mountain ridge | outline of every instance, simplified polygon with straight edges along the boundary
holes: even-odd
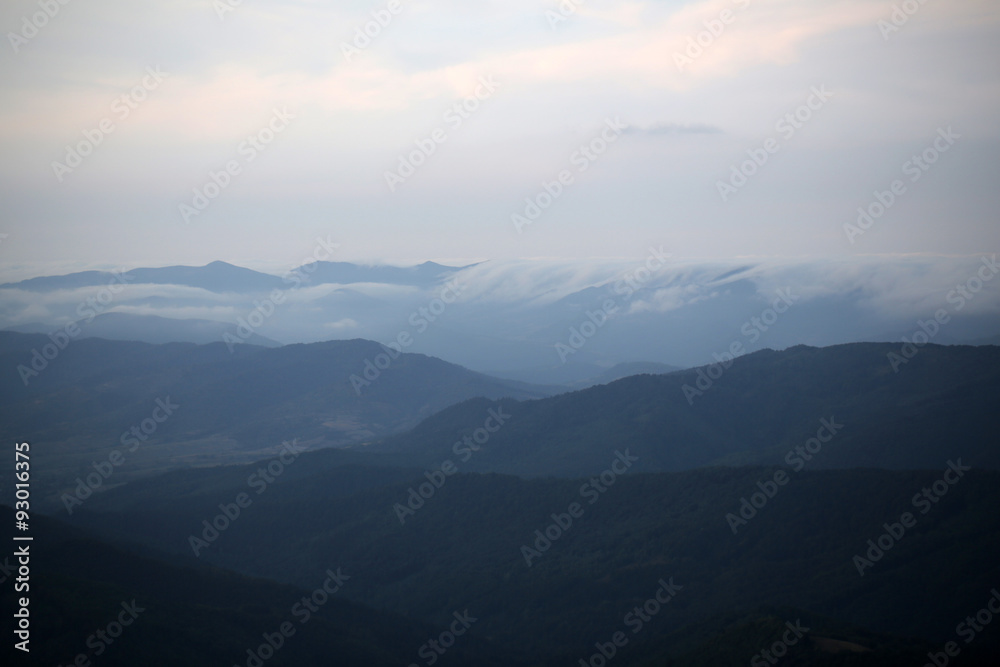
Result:
[[[39,276],[0,285],[0,289],[17,289],[40,292],[99,286],[115,281],[131,284],[179,285],[198,288],[217,293],[238,293],[265,292],[275,289],[287,289],[305,282],[312,284],[336,283],[345,284],[368,282],[384,282],[404,285],[425,286],[435,284],[451,273],[474,265],[451,267],[428,261],[411,267],[357,264],[349,262],[318,261],[302,265],[281,275],[274,275],[217,260],[202,266],[179,265],[153,268],[143,267],[114,271],[91,270],[53,276]]]

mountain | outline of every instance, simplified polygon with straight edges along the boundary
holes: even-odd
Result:
[[[297,595],[316,588],[316,575],[335,565],[352,576],[331,627],[316,634],[334,639],[359,635],[348,655],[357,660],[412,660],[417,650],[368,624],[420,636],[444,627],[463,609],[476,618],[475,638],[448,658],[458,663],[567,667],[605,662],[641,666],[752,664],[797,627],[788,665],[914,665],[968,635],[962,623],[999,594],[1000,458],[995,437],[1000,348],[872,343],[767,350],[667,374],[640,374],[564,394],[485,376],[420,354],[400,354],[364,339],[282,347],[131,343],[98,339],[70,340],[62,350],[50,337],[0,334],[0,416],[13,433],[32,433],[32,502],[34,509],[58,513],[101,547],[39,539],[63,562],[78,554],[80,563],[54,573],[56,597],[41,599],[65,625],[52,632],[69,652],[73,628],[94,626],[111,602],[140,591],[175,618],[205,613],[213,658],[260,625],[271,627]],[[1000,650],[997,633],[977,632],[955,665],[991,666]],[[59,350],[25,387],[15,369],[45,344]],[[237,580],[238,592],[220,591],[205,565],[272,582]],[[153,432],[132,451],[118,443],[130,426],[150,423]],[[304,641],[305,658],[289,651],[289,664],[310,664],[315,645]],[[170,637],[170,626],[161,618],[155,632]]]
[[[276,289],[287,289],[298,282],[292,277],[293,271],[299,282],[318,284],[384,283],[413,286],[433,286],[452,273],[465,267],[449,267],[429,261],[415,267],[367,266],[343,262],[319,261],[291,271],[284,278],[218,261],[202,266],[175,266],[155,268],[133,268],[124,272],[125,278],[121,279],[121,274],[105,271],[87,271],[58,276],[42,276],[0,285],[0,289],[16,289],[37,292],[48,292],[106,285],[111,283],[189,286],[216,293],[266,293]]]
[[[530,479],[456,472],[417,502],[411,498],[420,484],[435,484],[423,473],[392,482],[398,474],[346,462],[340,470],[327,451],[303,454],[294,477],[280,477],[253,501],[232,524],[199,549],[200,560],[248,574],[307,587],[315,570],[332,558],[358,576],[345,596],[359,603],[421,619],[445,618],[453,608],[474,609],[484,635],[556,665],[574,665],[617,631],[648,627],[622,650],[622,664],[684,664],[684,655],[699,655],[704,665],[744,664],[775,641],[784,622],[815,623],[804,654],[830,661],[807,664],[912,665],[954,637],[956,624],[985,605],[999,578],[1000,519],[994,509],[1000,500],[1000,472],[964,469],[958,479],[946,474],[948,463],[929,471],[838,470],[797,472],[772,468],[706,469],[677,473],[639,474],[631,470],[594,479]],[[246,486],[251,466],[239,471],[179,471],[102,494],[72,516],[82,526],[188,559],[193,555],[192,537]],[[660,594],[671,588],[670,604],[649,606],[651,617],[641,624],[629,611]],[[975,651],[991,657],[1000,649],[1000,639],[993,633],[976,639]],[[952,481],[934,503],[912,499],[944,478]],[[713,660],[721,638],[753,651]],[[831,655],[838,642],[860,646],[864,654]],[[887,547],[859,565],[872,548],[867,540],[889,540]],[[762,494],[752,515],[741,504],[755,493]],[[780,471],[787,476],[785,484],[763,492]],[[400,515],[397,504],[417,507]],[[743,524],[728,518],[743,512]]]
[[[493,378],[421,354],[395,353],[372,341],[348,340],[268,349],[249,345],[235,345],[231,352],[223,342],[204,345],[174,343],[163,345],[93,339],[69,340],[62,350],[47,336],[0,332],[0,368],[9,369],[0,376],[0,420],[14,433],[29,434],[39,451],[40,477],[34,481],[72,487],[77,476],[91,472],[94,462],[106,461],[111,452],[130,444],[129,463],[115,479],[116,484],[139,472],[182,466],[258,460],[295,438],[306,447],[338,446],[360,443],[408,429],[439,410],[472,397],[527,399],[551,394],[551,390]],[[145,424],[144,431],[129,436],[129,430]],[[50,361],[41,354],[58,351]]]
[[[216,261],[202,267],[184,266],[175,266],[156,268],[135,268],[125,271],[125,279],[120,278],[122,274],[103,271],[87,271],[58,276],[46,276],[0,285],[0,289],[18,289],[39,292],[46,292],[92,286],[101,286],[113,283],[175,285],[195,287],[218,293],[231,292],[264,292],[284,287],[280,278],[220,261]]]
[[[313,271],[307,274],[310,284],[330,284],[376,283],[422,287],[432,287],[441,283],[456,272],[475,265],[459,267],[451,267],[428,261],[416,266],[400,267],[384,265],[368,266],[345,262],[317,262]]]
[[[895,469],[932,468],[953,457],[963,456],[979,467],[1000,468],[1000,451],[995,447],[997,423],[996,396],[1000,394],[1000,347],[925,346],[893,368],[889,355],[900,355],[900,345],[864,343],[820,348],[798,346],[782,351],[761,351],[716,364],[662,375],[641,375],[536,401],[503,403],[511,418],[468,463],[466,470],[533,476],[593,475],[606,468],[609,452],[627,447],[640,458],[636,468],[646,471],[676,471],[711,465],[778,464],[794,459],[811,468],[881,467]],[[446,409],[408,432],[371,445],[373,451],[407,453],[429,467],[450,456],[450,443],[480,427],[487,401],[475,400]],[[812,437],[814,453],[796,454]]]
[[[354,584],[354,576],[333,560],[316,572],[307,586],[299,588],[233,574],[199,564],[170,565],[150,555],[106,543],[89,534],[37,515],[32,520],[33,541],[30,550],[30,654],[15,650],[9,637],[0,650],[0,658],[8,665],[96,664],[127,667],[159,667],[263,664],[259,656],[266,656],[266,665],[305,667],[329,666],[331,654],[339,665],[363,667],[394,667],[411,663],[428,640],[440,636],[446,627],[369,609],[348,601],[342,593]],[[480,638],[474,623],[456,646],[441,657],[440,665],[482,664],[497,667],[528,664],[519,655]],[[16,610],[13,586],[0,589],[0,602],[5,610]],[[0,518],[6,526],[14,526],[14,511],[0,505]],[[316,603],[311,609],[301,601],[307,598]]]
[[[125,312],[179,319],[190,318],[236,322],[253,319],[253,333],[285,344],[360,338],[388,343],[404,333],[414,340],[408,350],[442,358],[480,372],[537,384],[581,386],[608,381],[597,377],[618,363],[641,361],[685,368],[707,364],[736,344],[744,353],[803,344],[825,346],[858,342],[890,342],[925,334],[918,325],[941,311],[943,324],[933,326],[933,344],[967,344],[995,338],[1000,330],[1000,281],[974,282],[994,265],[989,257],[857,257],[841,261],[677,262],[651,248],[647,259],[592,261],[500,260],[452,267],[431,262],[409,267],[374,266],[328,261],[307,263],[275,275],[217,262],[201,267],[135,268],[120,279],[109,273],[93,272],[32,279],[0,286],[0,329],[17,330],[27,322],[40,322],[45,333],[92,314]],[[171,325],[142,340],[158,343],[171,334],[176,342],[194,341],[189,332]],[[134,328],[112,337],[134,338],[148,330]]]

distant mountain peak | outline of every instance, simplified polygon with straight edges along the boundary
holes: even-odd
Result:
[[[134,268],[125,272],[131,279],[129,284],[169,284],[189,286],[217,293],[250,293],[267,292],[273,289],[287,289],[288,284],[280,277],[216,259],[203,266],[180,265],[149,268]],[[342,284],[371,283],[394,284],[422,287],[432,287],[440,283],[444,275],[465,268],[447,266],[428,261],[416,266],[400,267],[389,265],[364,265],[341,261],[334,262],[317,261],[307,277],[311,284],[337,283]],[[85,271],[55,276],[40,276],[13,283],[2,284],[0,288],[15,288],[39,292],[100,286],[108,283],[113,274],[102,271]]]

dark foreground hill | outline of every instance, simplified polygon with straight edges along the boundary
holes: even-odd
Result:
[[[592,475],[607,466],[608,451],[628,447],[641,458],[635,467],[644,471],[676,471],[711,465],[778,464],[815,469],[865,467],[896,469],[934,468],[950,457],[962,456],[981,468],[1000,468],[997,430],[1000,425],[1000,347],[926,346],[894,371],[888,355],[899,354],[900,345],[863,343],[823,348],[799,346],[779,352],[768,350],[737,358],[733,362],[661,375],[639,375],[580,391],[527,402],[505,401],[502,408],[512,417],[462,465],[464,471],[505,472],[522,476]],[[373,451],[402,453],[430,468],[452,455],[453,442],[481,428],[490,402],[475,399],[440,412],[409,432],[371,446]]]
[[[576,666],[622,630],[629,640],[616,661],[624,665],[743,665],[780,638],[784,622],[815,623],[798,664],[874,665],[917,664],[949,641],[962,641],[958,624],[986,607],[1000,581],[1000,472],[964,469],[965,461],[942,462],[933,471],[800,471],[770,468],[708,469],[680,473],[636,474],[609,448],[604,466],[613,472],[587,479],[521,479],[493,474],[413,475],[409,480],[392,480],[406,471],[387,472],[351,463],[341,466],[321,452],[302,455],[300,473],[279,478],[244,509],[238,519],[214,536],[205,528],[246,486],[246,475],[225,471],[176,472],[135,489],[132,484],[94,498],[74,516],[82,525],[168,553],[179,561],[198,560],[308,588],[317,569],[332,560],[357,575],[345,596],[357,602],[440,624],[456,609],[471,609],[483,634],[507,647],[519,647],[550,665]],[[962,645],[965,655],[994,656],[1000,646],[1000,625],[993,624]],[[650,604],[647,621],[631,611],[676,585],[668,604]],[[856,648],[837,654],[838,641]]]
[[[927,346],[895,370],[888,359],[898,346],[870,344],[760,352],[720,367],[634,377],[556,397],[524,401],[532,389],[500,382],[421,355],[402,355],[357,396],[348,380],[381,347],[363,340],[275,349],[137,344],[75,340],[26,388],[6,378],[0,415],[12,433],[34,433],[32,471],[40,486],[80,461],[101,463],[96,442],[115,449],[120,432],[146,418],[158,398],[179,405],[127,462],[177,470],[133,481],[116,470],[99,491],[71,506],[76,526],[99,540],[38,519],[36,601],[40,665],[73,660],[121,604],[134,599],[148,611],[101,656],[101,664],[249,664],[245,652],[287,618],[296,602],[339,568],[352,578],[266,665],[363,664],[580,666],[607,664],[641,667],[769,665],[779,650],[786,665],[918,665],[933,661],[953,642],[960,655],[948,665],[995,665],[1000,649],[1000,591],[1000,460],[996,437],[1000,349]],[[471,395],[423,422],[413,431],[364,446],[276,455],[275,443],[300,437],[307,446],[392,432]],[[441,659],[419,650],[468,609],[475,631]],[[0,363],[13,368],[37,340],[0,335]],[[182,467],[261,455],[251,466]],[[14,605],[9,586],[2,604]]]
[[[238,575],[205,566],[179,567],[102,542],[80,531],[37,516],[33,516],[29,590],[16,595],[30,598],[30,654],[15,649],[9,631],[0,650],[3,665],[100,665],[128,667],[216,667],[220,665],[308,667],[324,667],[331,664],[359,667],[395,667],[412,663],[429,640],[438,639],[447,628],[368,609],[347,600],[342,593],[355,583],[355,576],[333,560],[314,573],[309,584],[301,588]],[[473,624],[446,654],[438,655],[440,665],[458,666],[473,664],[500,667],[527,665],[519,656],[481,639]],[[3,560],[5,584],[0,594],[7,629],[16,607],[11,566],[18,568],[16,558]],[[0,505],[0,522],[11,527],[15,521],[11,508]]]

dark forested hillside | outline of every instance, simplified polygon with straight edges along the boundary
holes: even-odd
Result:
[[[995,433],[1000,348],[926,346],[895,373],[887,358],[896,346],[869,344],[759,352],[720,367],[632,377],[555,397],[523,400],[530,387],[508,385],[420,355],[406,355],[360,398],[331,380],[382,347],[364,341],[273,349],[243,348],[230,358],[224,346],[136,346],[97,340],[75,342],[38,388],[2,408],[11,419],[53,439],[34,443],[48,506],[87,535],[50,523],[39,571],[48,582],[38,600],[51,613],[39,632],[62,637],[42,654],[63,661],[73,642],[60,628],[93,625],[115,597],[145,595],[168,617],[151,614],[156,632],[181,636],[204,660],[231,660],[232,648],[253,640],[254,627],[278,624],[286,600],[317,587],[316,577],[336,565],[352,577],[326,615],[274,664],[324,664],[319,656],[342,651],[350,664],[433,664],[421,643],[467,614],[476,619],[467,639],[440,664],[572,667],[609,661],[631,666],[752,665],[776,644],[789,665],[913,665],[956,640],[964,643],[957,665],[988,665],[1000,648],[997,633],[962,624],[989,606],[1000,580],[1000,478]],[[95,459],[92,471],[112,470],[109,481],[83,497],[60,466],[95,456],[71,432],[110,431],[112,421],[141,420],[141,402],[163,394],[179,406],[144,450],[168,472],[130,477]],[[435,413],[408,432],[343,448],[328,447],[331,412],[373,419],[415,419],[432,406],[481,394]],[[210,438],[222,434],[249,464],[216,466]],[[285,433],[293,436],[276,450],[253,446]],[[169,617],[197,619],[175,630]],[[134,659],[122,642],[121,665]],[[157,654],[180,656],[164,643]],[[185,462],[178,447],[200,457]]]
[[[231,352],[225,344],[152,344],[95,339],[73,340],[52,359],[33,362],[35,353],[55,344],[46,336],[0,332],[0,411],[0,420],[12,434],[31,434],[41,464],[35,482],[37,495],[71,488],[117,449],[127,459],[107,484],[118,484],[142,473],[175,467],[253,461],[279,449],[282,442],[296,439],[306,447],[342,445],[405,430],[444,407],[475,396],[527,398],[549,394],[547,389],[492,378],[425,355],[403,353],[394,358],[379,343],[359,340],[288,346],[272,349],[237,344]],[[19,368],[31,369],[25,386]],[[365,384],[352,384],[353,375]]]
[[[683,470],[713,464],[762,464],[807,465],[810,469],[865,467],[904,469],[935,467],[951,456],[964,456],[979,467],[1000,468],[1000,450],[996,446],[997,410],[1000,391],[1000,347],[960,347],[926,346],[895,372],[887,355],[899,353],[899,344],[853,344],[825,348],[797,347],[778,352],[768,350],[737,358],[728,368],[721,364],[661,375],[632,376],[610,384],[530,402],[505,401],[502,409],[512,417],[463,466],[463,470],[496,471],[526,476],[594,474],[604,468],[609,451],[627,446],[641,458],[635,468],[646,471]],[[490,402],[473,399],[435,415],[410,432],[386,440],[372,447],[376,451],[418,453],[429,467],[449,456],[457,434],[468,435],[481,426]],[[814,455],[794,453],[819,432],[824,441],[810,445]]]
[[[453,606],[479,610],[479,629],[507,646],[524,646],[535,656],[580,652],[621,628],[627,611],[655,594],[663,581],[683,586],[656,617],[655,629],[636,638],[626,665],[659,655],[664,660],[682,649],[662,639],[693,624],[709,642],[708,620],[729,612],[755,618],[763,606],[781,606],[834,619],[827,627],[851,627],[836,637],[855,637],[884,660],[950,640],[959,621],[986,603],[1000,575],[995,555],[1000,547],[1000,478],[996,472],[967,470],[938,502],[913,498],[945,475],[949,465],[942,460],[941,470],[921,472],[855,471],[800,472],[770,468],[708,469],[682,473],[638,474],[627,470],[608,485],[609,475],[577,480],[523,480],[497,475],[457,474],[448,478],[420,504],[411,492],[430,478],[416,474],[409,481],[392,482],[381,475],[346,496],[339,478],[372,476],[369,468],[317,472],[313,479],[280,480],[252,503],[232,525],[202,546],[194,541],[235,490],[202,475],[194,491],[179,472],[149,495],[120,489],[94,500],[78,517],[82,525],[174,554],[176,559],[205,561],[246,573],[305,586],[317,567],[332,557],[358,575],[347,598],[404,614],[444,623]],[[877,561],[859,567],[856,560],[908,511],[916,519]],[[712,626],[712,633],[740,633],[746,629]]]
[[[35,521],[31,578],[32,636],[28,654],[15,650],[7,639],[0,649],[4,664],[145,666],[156,667],[235,665],[253,667],[262,664],[301,667],[319,667],[331,664],[359,667],[393,667],[415,661],[421,648],[447,628],[370,609],[348,601],[343,593],[355,584],[355,575],[334,560],[315,571],[306,585],[297,587],[237,575],[199,564],[183,568],[109,544],[59,523],[39,518]],[[484,664],[499,667],[530,664],[514,653],[485,641],[473,631],[441,658],[440,665]],[[14,590],[4,585],[0,599],[5,614],[14,608]],[[0,519],[4,526],[13,526],[13,511],[0,505]],[[10,557],[3,564],[7,573]]]

